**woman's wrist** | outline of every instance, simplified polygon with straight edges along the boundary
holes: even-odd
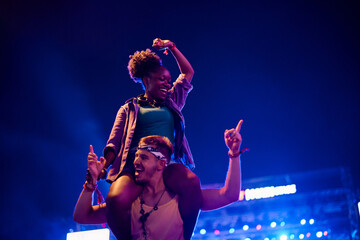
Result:
[[[171,44],[168,48],[172,51],[176,48],[176,44],[173,42],[171,42]]]

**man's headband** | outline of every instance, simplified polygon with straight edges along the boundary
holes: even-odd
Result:
[[[146,150],[153,154],[157,159],[161,160],[165,160],[167,163],[167,158],[159,151],[155,148],[154,148],[151,146],[143,144],[139,145],[137,149],[139,149]]]

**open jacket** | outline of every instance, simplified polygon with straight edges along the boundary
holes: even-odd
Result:
[[[113,151],[116,156],[112,164],[107,177],[107,181],[111,182],[115,181],[125,164],[135,130],[137,119],[137,115],[139,108],[136,98],[128,99],[123,106],[121,106],[118,112],[106,146],[104,149],[104,157],[108,151]],[[182,73],[173,84],[173,87],[169,90],[164,104],[170,109],[174,116],[175,136],[174,157],[173,161],[182,163],[192,170],[195,166],[189,146],[184,133],[185,127],[185,122],[181,111],[185,104],[186,98],[188,94],[192,89],[192,86]]]

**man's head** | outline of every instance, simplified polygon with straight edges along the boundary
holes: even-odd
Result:
[[[135,167],[135,177],[136,181],[142,183],[146,183],[150,181],[155,175],[162,176],[162,173],[167,164],[170,162],[171,155],[173,151],[173,148],[171,143],[167,137],[154,135],[152,136],[145,137],[140,140],[137,151],[135,155],[134,165]]]

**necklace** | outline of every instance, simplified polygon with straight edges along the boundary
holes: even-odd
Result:
[[[140,211],[141,217],[139,219],[142,224],[143,234],[145,240],[147,239],[147,235],[145,227],[145,223],[150,214],[154,211],[157,211],[158,209],[158,205],[160,201],[166,190],[165,188],[161,195],[159,199],[155,205],[154,205],[153,209],[146,213],[145,212],[143,208],[144,201],[141,193],[140,200],[140,205],[141,209]]]
[[[155,108],[161,107],[165,105],[165,102],[163,101],[157,101],[154,99],[150,100],[146,97],[143,95],[139,95],[137,98],[137,103],[141,105],[149,105]]]

